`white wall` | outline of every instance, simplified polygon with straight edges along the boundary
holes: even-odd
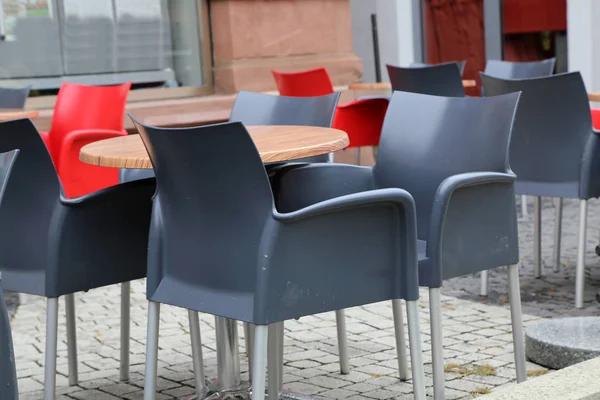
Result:
[[[568,67],[569,71],[580,71],[586,85],[587,91],[600,91],[600,26],[597,21],[600,21],[600,1],[596,0],[567,0],[567,39]]]
[[[375,13],[377,17],[381,76],[383,81],[389,81],[385,65],[390,64],[402,66],[409,66],[415,59],[413,28],[413,0],[351,0],[352,26],[353,47],[355,52],[363,61],[364,66],[363,81],[368,82],[375,82],[375,71],[371,25],[371,14]]]

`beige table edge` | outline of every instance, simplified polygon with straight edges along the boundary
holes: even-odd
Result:
[[[130,135],[98,141],[82,147],[80,154],[80,161],[92,165],[106,167],[151,169],[152,165],[139,135]],[[343,149],[349,145],[349,138],[345,132],[337,129],[316,127],[298,126],[278,126],[289,129],[306,130],[306,129],[326,131],[331,137],[321,142],[307,145],[299,141],[297,145],[291,145],[287,148],[261,151],[260,147],[268,146],[260,146],[261,140],[266,140],[256,137],[264,131],[277,129],[277,126],[246,126],[257,145],[263,163],[288,161],[325,154]],[[107,155],[107,148],[123,152],[122,146],[128,146],[131,150],[132,155]],[[274,136],[279,135],[281,140],[283,134],[275,132]],[[293,135],[293,130],[285,134]],[[290,143],[289,137],[286,142]]]

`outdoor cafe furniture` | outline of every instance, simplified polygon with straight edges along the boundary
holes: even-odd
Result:
[[[154,182],[138,181],[109,188],[76,198],[66,198],[50,156],[38,132],[29,119],[0,122],[0,152],[20,148],[0,209],[0,265],[3,289],[47,297],[47,307],[44,394],[44,400],[53,400],[55,396],[58,316],[58,298],[66,297],[69,384],[77,375],[76,333],[74,300],[72,294],[108,285],[126,282],[146,276],[148,232],[148,220],[152,207],[151,198],[155,190]],[[129,320],[122,315],[121,329],[128,329]],[[128,335],[121,335],[121,339],[129,340]]]
[[[496,60],[487,60],[484,73],[489,76],[507,79],[523,79],[549,76],[553,74],[556,58],[550,58],[545,60],[528,62],[516,62]],[[488,271],[481,271],[481,288],[480,292],[481,296],[488,296]],[[555,225],[555,235],[560,236],[562,213],[562,199],[559,199],[557,206],[557,221]],[[527,196],[522,194],[521,201],[522,216],[527,218]],[[554,248],[559,253],[555,253],[555,271],[558,271],[559,265],[560,244]],[[541,213],[541,204],[536,203],[536,218],[540,219]],[[483,86],[480,92],[484,95]]]
[[[417,212],[420,285],[429,288],[434,394],[436,399],[444,399],[444,365],[441,323],[442,318],[440,292],[443,280],[477,272],[502,265],[509,265],[509,287],[514,349],[518,383],[526,379],[518,269],[519,256],[514,188],[515,176],[508,165],[508,145],[519,93],[487,98],[456,98],[394,92],[384,123],[377,162],[373,168],[336,164],[316,164],[283,170],[277,177],[279,190],[277,201],[281,212],[292,212],[333,198],[384,188],[403,188],[415,198]],[[403,328],[399,300],[393,301],[397,348],[403,348]],[[406,362],[399,358],[400,378],[406,378]],[[362,268],[368,271],[373,264],[367,260]],[[367,249],[369,243],[351,245]]]
[[[248,125],[292,125],[301,126],[330,127],[336,109],[339,93],[313,97],[292,97],[272,95],[242,91],[238,93],[230,117],[230,121],[240,121]],[[121,182],[154,177],[153,169],[134,169],[122,168],[120,175]],[[340,354],[340,365],[343,373],[348,373],[349,365],[347,350],[347,342],[344,329],[338,338]],[[252,327],[245,323],[246,351],[250,362],[252,345],[249,341],[252,335]],[[293,163],[327,161],[327,155],[318,155],[312,157],[293,159]],[[282,345],[283,343],[283,324],[274,324],[272,331],[276,332]],[[273,171],[285,163],[267,163],[267,171]],[[278,345],[272,348],[275,357],[282,357],[282,349]],[[198,317],[195,311],[189,311],[190,320]],[[344,322],[342,309],[336,317]],[[196,363],[201,365],[202,361],[200,356]],[[198,371],[198,382],[202,372]],[[238,328],[234,325],[233,330]],[[191,322],[194,326],[198,324]]]
[[[289,213],[279,213],[275,208],[269,181],[255,145],[242,123],[234,123],[185,129],[185,133],[175,134],[166,129],[137,125],[138,129],[150,156],[157,178],[157,189],[150,235],[148,269],[149,324],[147,358],[146,391],[155,392],[158,303],[167,303],[255,324],[252,377],[252,399],[264,399],[269,325],[293,318],[394,298],[407,298],[409,306],[409,326],[415,397],[425,398],[417,303],[418,295],[415,212],[412,198],[406,191],[388,189],[341,197]],[[223,154],[235,161],[226,168],[212,168],[223,163]],[[364,265],[368,262],[372,269],[365,270]],[[356,248],[348,243],[362,244]],[[197,261],[191,269],[190,260]]]
[[[69,83],[63,83],[59,91],[53,113],[50,132],[40,132],[49,150],[63,185],[64,190],[67,197],[76,197],[85,195],[104,188],[118,184],[118,170],[99,168],[81,163],[78,158],[81,147],[88,143],[104,139],[126,135],[124,128],[124,117],[126,100],[131,86],[131,82],[120,85],[110,86],[92,86]]]
[[[492,96],[519,91],[522,95],[516,117],[510,149],[510,163],[517,176],[516,191],[520,194],[536,196],[536,217],[534,221],[534,260],[535,276],[539,278],[542,274],[541,245],[541,230],[540,197],[573,198],[580,200],[580,207],[577,263],[576,270],[575,303],[576,309],[584,306],[585,255],[588,199],[600,196],[600,140],[598,134],[593,128],[585,85],[579,72],[573,72],[541,78],[512,80],[496,78],[480,74],[486,95]],[[555,238],[555,247],[560,244],[560,230]],[[555,258],[559,256],[555,250]]]
[[[464,97],[465,95],[461,73],[457,63],[456,62],[447,63],[417,68],[406,68],[389,65],[386,66],[390,80],[392,90],[441,96],[452,97]]]
[[[30,87],[16,88],[12,88],[0,87],[0,113],[4,109],[23,109],[27,100],[30,91]]]
[[[461,60],[463,61],[458,61],[448,62],[437,64],[432,64],[415,62],[411,63],[410,66],[412,68],[417,68],[430,66],[434,65],[449,64],[455,64],[458,66],[461,76],[464,74],[464,70],[466,65],[466,60]]]
[[[360,165],[360,148],[366,146],[378,146],[383,121],[389,101],[385,98],[365,98],[338,105],[331,127],[347,132],[350,142],[348,148],[356,148],[356,163]],[[334,92],[333,84],[325,68],[318,68],[310,70],[293,72],[283,72],[271,70],[279,91],[281,95],[286,96],[305,97],[326,95]]]
[[[397,218],[410,208],[410,196],[403,191],[377,191],[333,200],[290,214],[281,214],[275,211],[270,187],[262,162],[278,162],[337,151],[349,144],[344,132],[327,128],[294,126],[272,126],[248,127],[250,138],[241,123],[182,129],[162,129],[140,126],[139,130],[148,136],[145,140],[147,153],[138,135],[90,144],[82,149],[81,160],[95,164],[116,167],[152,167],[148,152],[153,155],[158,187],[151,231],[148,288],[150,307],[146,394],[155,394],[158,301],[218,315],[217,334],[218,383],[221,390],[239,387],[239,365],[233,356],[238,346],[232,327],[237,319],[257,325],[252,371],[254,375],[253,394],[257,399],[263,392],[267,325],[293,318],[357,305],[399,296],[410,299],[411,339],[411,355],[416,398],[424,398],[423,375],[414,287],[408,275],[416,270],[405,247],[409,248],[411,217]],[[369,244],[370,252],[361,248],[347,249],[348,241]],[[361,267],[368,261],[373,265],[381,272],[375,275]],[[210,168],[201,166],[219,165],[228,160],[236,160],[226,168]],[[199,260],[198,268],[191,268],[186,260]],[[399,285],[390,285],[390,273],[394,274]],[[185,281],[186,290],[175,286]],[[352,290],[353,285],[360,285],[361,291]],[[174,153],[178,162],[168,161]],[[344,241],[338,240],[340,232],[344,233]],[[155,256],[168,255],[169,259],[160,259]],[[159,268],[164,262],[168,269]],[[186,201],[184,195],[195,201]]]
[[[5,400],[18,400],[18,389],[11,329],[4,295],[2,289],[2,280],[0,275],[0,399]],[[20,150],[14,150],[6,152],[0,154],[0,204],[9,178],[14,162]]]
[[[484,72],[487,75],[500,78],[519,79],[523,79],[550,76],[554,71],[556,60],[555,58],[544,59],[546,60],[524,62],[520,62],[497,60],[487,60]]]

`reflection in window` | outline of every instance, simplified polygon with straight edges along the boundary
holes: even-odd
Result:
[[[203,86],[202,59],[198,0],[2,0],[0,18],[2,39],[0,43],[0,85],[24,86],[28,85],[44,94],[55,92],[63,81],[102,85],[133,81],[134,88],[192,86]]]

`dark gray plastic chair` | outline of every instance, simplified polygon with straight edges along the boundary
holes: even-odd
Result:
[[[488,60],[486,64],[485,75],[506,79],[519,79],[543,77],[553,75],[556,58],[551,58],[545,60],[529,62],[517,62],[494,60]],[[488,271],[482,271],[481,276],[481,290],[480,294],[483,296],[488,296]],[[528,218],[527,205],[527,195],[521,195],[521,204],[522,214],[524,218]],[[560,198],[557,207],[558,212],[562,213],[562,200]],[[555,225],[559,237],[560,235],[560,222]],[[557,220],[559,222],[562,214],[557,215]],[[482,86],[481,91],[481,96],[485,94]],[[557,261],[560,257],[556,255]],[[554,267],[558,270],[558,266]]]
[[[431,64],[415,62],[410,64],[411,69],[412,68],[417,68],[430,66],[435,65],[456,64],[459,69],[461,76],[464,74],[464,70],[466,65],[466,60],[461,61],[448,62],[437,64]]]
[[[457,68],[457,63],[451,62],[452,63],[441,64],[416,68],[405,68],[389,65],[387,67],[390,80],[393,91],[400,91],[441,96],[452,97],[464,97],[465,93],[459,68]]]
[[[444,397],[444,367],[441,322],[440,288],[444,280],[508,264],[510,297],[517,378],[519,382],[526,380],[525,360],[517,262],[519,258],[514,184],[515,178],[508,165],[508,147],[515,111],[519,97],[518,93],[490,98],[456,98],[394,92],[384,122],[377,161],[374,167],[317,164],[285,169],[276,177],[280,191],[277,197],[280,212],[291,212],[331,198],[384,188],[403,188],[413,195],[417,208],[420,285],[428,287],[430,298],[434,392],[436,400]],[[398,349],[404,348],[404,336],[399,301],[394,301],[393,306]],[[407,378],[406,361],[399,357],[400,379]],[[371,262],[362,267],[369,271]]]
[[[413,198],[406,191],[398,189],[382,189],[333,198],[282,214],[275,207],[272,192],[266,172],[253,142],[242,123],[234,122],[204,127],[169,129],[136,125],[148,150],[156,175],[157,186],[150,233],[147,290],[149,304],[145,399],[152,399],[156,389],[156,380],[159,303],[166,303],[256,325],[252,374],[252,400],[264,399],[268,326],[289,319],[390,299],[407,299],[412,369],[415,398],[425,399],[417,302],[418,296],[416,220]],[[228,168],[220,168],[226,161]]]
[[[340,94],[339,92],[328,95],[313,97],[291,97],[265,94],[243,91],[239,91],[228,121],[240,121],[247,125],[289,125],[331,127]],[[122,182],[153,177],[155,173],[150,169],[121,169],[120,178]],[[296,160],[294,162],[329,162],[329,155],[323,155]],[[270,170],[274,170],[285,163],[269,163],[268,166]]]
[[[7,310],[1,283],[1,273],[0,276],[0,399],[7,400],[18,400],[18,389],[15,365],[15,359],[9,318]],[[18,154],[19,150],[12,151],[0,154],[0,203],[1,201],[15,160]]]
[[[554,71],[556,60],[554,57],[540,61],[524,62],[518,62],[495,60],[487,60],[484,73],[489,76],[508,79],[521,79],[543,77],[552,75]]]
[[[522,97],[516,119],[510,150],[511,165],[518,177],[516,188],[517,193],[536,196],[536,213],[534,221],[534,264],[536,277],[541,277],[541,196],[580,199],[579,241],[576,274],[575,303],[577,308],[583,307],[586,232],[587,218],[587,200],[600,196],[600,141],[597,132],[593,130],[587,92],[579,71],[534,79],[510,80],[491,77],[481,73],[481,79],[487,95],[491,96],[518,91],[522,91]],[[560,230],[556,238],[555,247],[560,245]]]
[[[0,87],[0,108],[17,109],[21,109],[25,107],[25,104],[29,94],[31,87],[30,86],[22,88],[10,88]]]
[[[47,314],[45,362],[45,400],[55,399],[58,310],[58,297],[66,296],[68,353],[70,384],[77,378],[76,339],[74,293],[142,278],[146,275],[148,223],[152,205],[151,200],[155,187],[153,181],[137,181],[105,189],[82,197],[69,199],[64,197],[60,181],[45,145],[32,122],[28,118],[0,123],[0,153],[12,149],[21,149],[0,208],[0,267],[3,287],[8,290],[47,297]],[[128,329],[128,315],[122,321],[122,329]],[[121,344],[128,349],[128,343]]]

